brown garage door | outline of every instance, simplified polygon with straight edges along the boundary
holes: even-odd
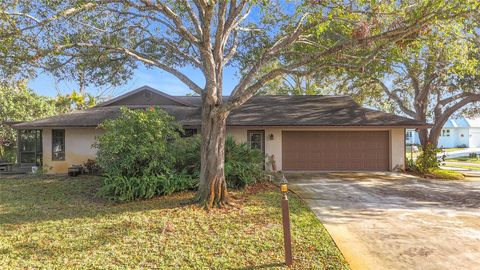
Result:
[[[389,135],[388,131],[283,131],[282,136],[282,167],[284,171],[389,171]]]

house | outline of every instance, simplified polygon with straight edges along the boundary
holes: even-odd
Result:
[[[471,148],[480,147],[480,118],[472,119],[466,118],[462,116],[455,118],[450,118],[445,124],[442,129],[440,134],[438,146],[442,148]],[[407,144],[420,144],[418,133],[412,129],[407,129],[406,134],[406,140]]]
[[[239,142],[246,142],[252,147],[259,149],[275,161],[277,170],[290,171],[391,171],[403,169],[405,161],[405,129],[428,128],[425,123],[407,118],[361,107],[348,96],[315,95],[317,96],[256,96],[231,113],[227,121],[227,133],[232,136]],[[147,86],[144,86],[89,109],[64,114],[29,122],[20,123],[13,126],[19,133],[19,161],[23,163],[35,163],[43,166],[51,173],[66,173],[69,166],[82,164],[89,159],[95,159],[96,149],[91,147],[97,137],[104,132],[96,127],[105,120],[118,117],[122,106],[133,108],[146,108],[156,104],[175,117],[188,133],[198,133],[201,127],[201,98],[197,96],[172,96]],[[266,169],[272,169],[267,164]]]

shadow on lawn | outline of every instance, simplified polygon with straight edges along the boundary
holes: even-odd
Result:
[[[149,210],[170,209],[182,207],[193,202],[193,193],[188,192],[176,194],[166,197],[160,197],[148,200],[125,203],[113,203],[100,198],[96,195],[97,191],[101,184],[101,179],[98,177],[82,177],[77,178],[59,177],[40,178],[0,179],[0,225],[5,224],[21,224],[42,221],[47,221],[86,217],[92,217],[109,215],[128,212],[135,212]]]

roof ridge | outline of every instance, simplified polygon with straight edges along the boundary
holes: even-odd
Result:
[[[147,85],[145,85],[138,88],[111,99],[96,105],[93,107],[105,107],[115,102],[123,99],[132,95],[140,92],[145,90],[150,91],[163,97],[167,98],[180,104],[182,104],[186,106],[194,106],[194,105],[179,99],[175,96],[170,95],[164,92],[154,88]]]

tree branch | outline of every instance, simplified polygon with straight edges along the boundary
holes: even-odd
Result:
[[[155,66],[173,75],[188,86],[190,89],[199,94],[204,94],[203,90],[187,76],[178,70],[172,67],[162,63],[155,59],[152,59],[142,53],[132,50],[126,48],[109,46],[105,45],[100,45],[89,43],[76,43],[68,46],[62,47],[58,49],[64,49],[77,47],[82,48],[92,48],[107,49],[105,50],[120,52],[137,60],[141,62],[146,64]]]
[[[384,82],[377,78],[370,78],[379,85],[383,90],[386,95],[397,103],[402,112],[411,117],[415,117],[415,112],[407,107],[404,101],[394,92],[396,91],[390,91],[388,87],[386,86]]]

